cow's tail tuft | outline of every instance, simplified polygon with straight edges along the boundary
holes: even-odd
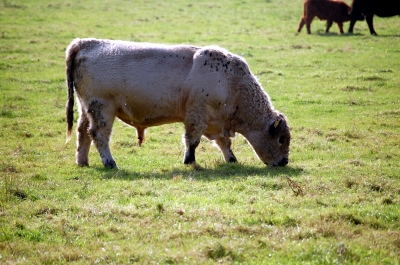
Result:
[[[67,137],[66,142],[68,143],[71,137],[71,131],[72,131],[74,116],[73,118],[74,110],[73,111],[74,103],[74,81],[73,76],[75,56],[81,50],[80,44],[80,40],[76,39],[70,44],[66,50],[66,75],[68,94],[68,99],[66,105],[66,111],[67,133]]]

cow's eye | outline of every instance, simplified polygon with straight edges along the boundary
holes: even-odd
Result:
[[[285,140],[285,137],[283,136],[282,135],[279,139],[279,143],[282,144],[284,144]]]

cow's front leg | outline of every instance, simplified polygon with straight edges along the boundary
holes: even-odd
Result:
[[[314,18],[314,16],[311,16],[306,18],[306,23],[307,33],[310,34],[311,34],[311,24]]]
[[[232,140],[228,137],[220,137],[215,140],[215,142],[221,151],[223,155],[226,162],[237,162],[237,160],[231,149]]]
[[[373,24],[373,15],[369,15],[365,17],[367,18],[366,19],[370,32],[371,35],[375,35],[376,36],[377,34],[374,29]]]
[[[186,149],[184,159],[184,164],[194,164],[195,162],[195,150],[198,145],[200,141],[200,138],[199,140],[192,144],[189,144],[189,146],[186,140]],[[185,135],[185,140],[186,138],[186,133]]]
[[[82,108],[80,108],[80,115],[78,123],[77,134],[77,142],[76,159],[76,163],[80,166],[88,166],[89,164],[89,158],[88,154],[90,149],[90,147],[92,140],[90,137],[88,130],[89,128],[89,120],[86,111]]]
[[[352,19],[350,23],[348,33],[353,34],[353,29],[355,24],[357,20],[353,19]]]
[[[103,164],[106,168],[113,168],[117,167],[116,163],[112,156],[110,151],[109,144],[112,128],[115,116],[114,117],[115,112],[110,104],[108,105],[102,103],[94,99],[89,105],[88,112],[88,116],[90,120],[90,125],[89,132],[97,149],[100,154],[101,159]]]
[[[201,137],[207,126],[206,122],[204,122],[201,116],[202,112],[204,115],[204,112],[200,111],[194,111],[191,113],[189,113],[185,119],[185,128],[184,141],[186,149],[184,159],[184,164],[195,164],[195,148],[199,145]]]

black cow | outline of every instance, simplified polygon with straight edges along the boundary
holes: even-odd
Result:
[[[353,28],[357,20],[363,20],[363,17],[365,17],[370,31],[371,35],[377,35],[374,29],[373,24],[373,16],[376,15],[380,17],[389,17],[391,16],[400,15],[400,0],[353,0],[352,5],[351,20],[349,29],[348,33],[353,33]]]

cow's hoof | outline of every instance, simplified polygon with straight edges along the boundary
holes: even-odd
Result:
[[[111,160],[112,161],[107,161],[103,163],[105,168],[110,169],[117,169],[115,168],[119,169],[118,168],[116,164],[115,161]]]
[[[81,163],[77,162],[77,165],[81,167],[88,167],[89,165],[89,163],[87,162]]]
[[[195,157],[194,153],[188,152],[186,152],[185,155],[184,160],[184,164],[188,165],[191,164],[195,163]]]
[[[232,157],[230,157],[228,162],[231,163],[236,163],[237,161],[236,157],[234,156]]]

